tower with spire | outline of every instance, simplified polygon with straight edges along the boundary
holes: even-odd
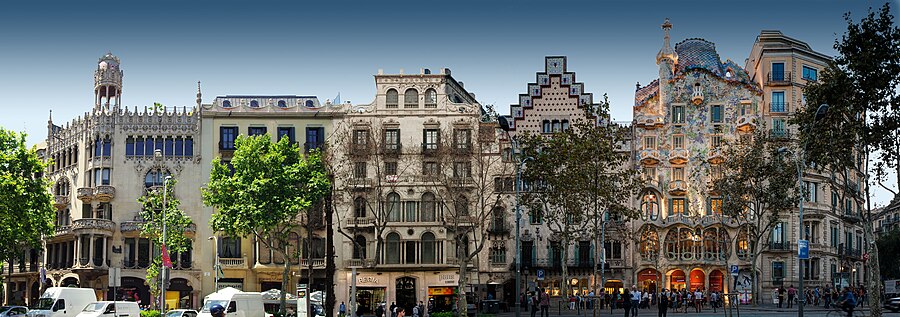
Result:
[[[658,53],[656,59],[659,70],[659,95],[660,105],[665,103],[669,94],[666,87],[670,87],[669,82],[673,79],[674,69],[677,62],[677,54],[670,44],[670,36],[669,32],[673,26],[667,17],[661,27],[664,31],[664,42],[662,47]]]
[[[95,110],[100,109],[109,110],[111,106],[117,109],[121,104],[122,83],[123,73],[120,67],[120,59],[111,53],[107,53],[99,59],[97,69],[94,76]]]

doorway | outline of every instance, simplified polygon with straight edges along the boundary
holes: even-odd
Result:
[[[416,280],[412,277],[401,277],[396,280],[396,304],[406,310],[407,314],[411,316],[412,308],[417,304],[416,291]]]

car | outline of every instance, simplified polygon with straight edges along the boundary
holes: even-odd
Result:
[[[197,317],[198,313],[196,310],[184,309],[174,309],[176,310],[171,310],[166,313],[164,317]]]
[[[891,311],[892,312],[896,312],[900,311],[900,297],[893,297],[891,298],[886,300],[884,303],[883,307]]]
[[[0,317],[22,317],[26,315],[28,311],[28,308],[21,306],[2,306],[0,309]]]

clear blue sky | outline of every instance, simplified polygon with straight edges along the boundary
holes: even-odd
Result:
[[[846,29],[842,15],[849,11],[858,20],[869,7],[880,7],[884,0],[776,1],[488,1],[344,1],[338,0],[304,1],[31,1],[12,0],[0,2],[0,110],[0,127],[28,131],[30,144],[45,139],[47,116],[51,108],[56,122],[68,121],[90,110],[92,102],[92,74],[98,58],[108,50],[120,57],[125,74],[123,104],[142,107],[158,101],[168,106],[193,106],[198,79],[203,82],[204,101],[223,94],[285,94],[316,95],[323,101],[337,96],[355,103],[370,103],[374,93],[373,75],[378,71],[416,73],[421,68],[449,67],[482,104],[495,104],[504,114],[543,67],[543,55],[568,55],[568,67],[596,98],[608,92],[616,120],[630,120],[635,82],[647,83],[656,76],[655,55],[662,43],[660,25],[665,17],[671,18],[673,42],[696,36],[715,42],[720,56],[742,65],[760,29],[780,29],[787,35],[806,41],[816,50],[833,56],[833,40]],[[883,204],[890,198],[881,191],[875,200]],[[900,4],[893,0],[895,15]]]

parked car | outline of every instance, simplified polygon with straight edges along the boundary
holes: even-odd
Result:
[[[892,312],[896,312],[900,311],[900,297],[891,297],[885,301],[883,307],[891,311]]]
[[[26,315],[28,311],[28,308],[23,306],[2,306],[0,309],[0,317],[22,317]]]
[[[80,313],[87,304],[97,301],[97,297],[94,289],[90,288],[54,287],[47,288],[32,309],[28,311],[28,317],[74,317]]]
[[[98,301],[87,304],[84,308],[76,317],[140,317],[140,308],[136,302],[118,301],[115,302],[111,301]]]
[[[170,311],[166,313],[165,317],[197,317],[198,313],[197,311],[188,309],[176,309],[174,310],[170,310]]]

